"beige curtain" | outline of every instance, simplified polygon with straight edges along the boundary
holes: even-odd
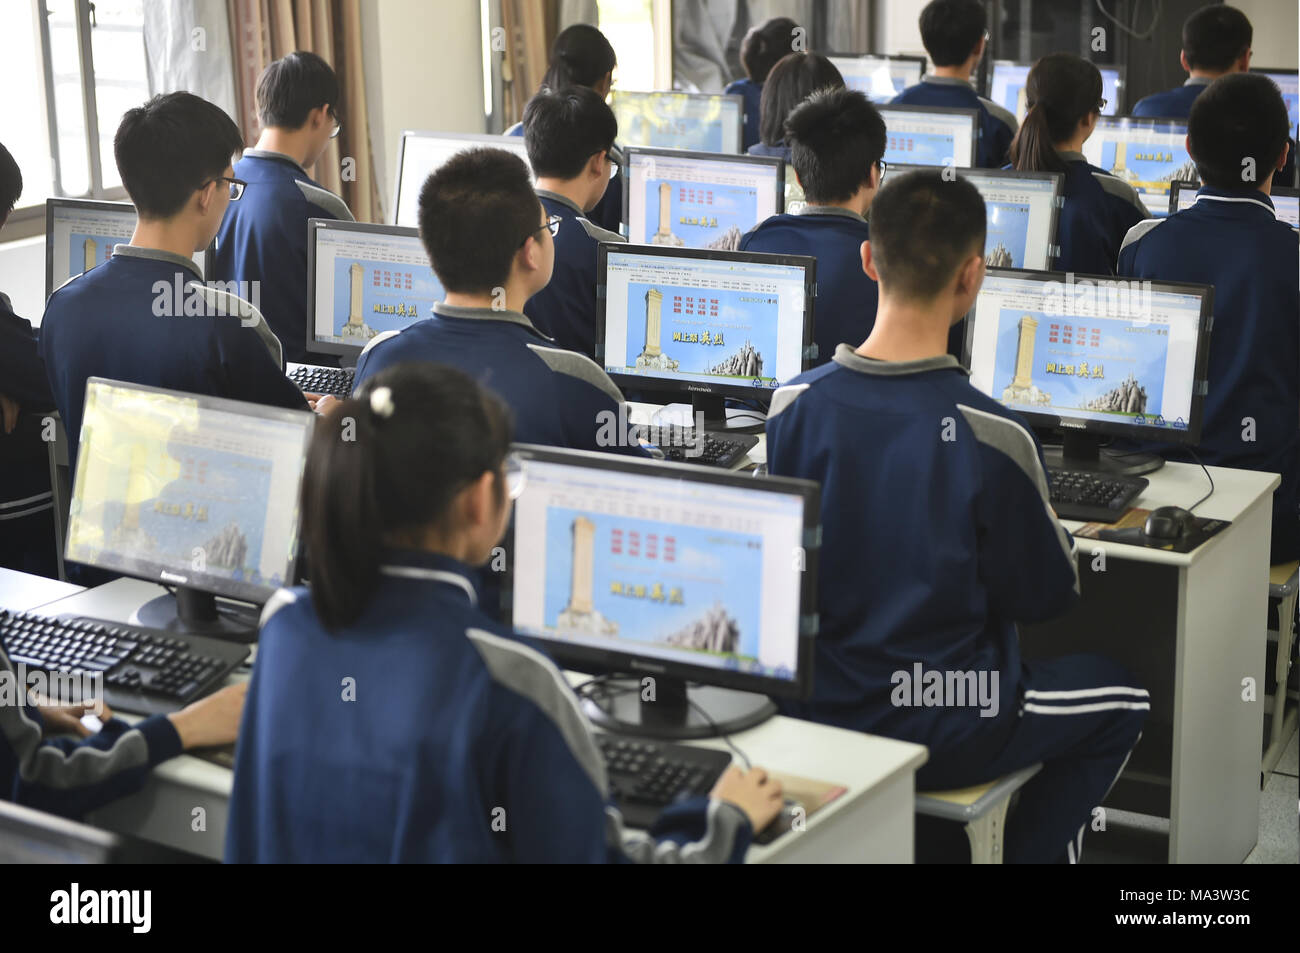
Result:
[[[255,93],[258,76],[270,62],[296,50],[315,52],[331,65],[339,77],[341,102],[336,105],[342,119],[342,131],[310,172],[319,183],[342,196],[358,221],[380,222],[380,208],[371,147],[362,55],[360,0],[228,0],[241,126],[247,143],[253,144],[259,135]],[[351,160],[345,168],[343,159]]]
[[[503,110],[507,126],[520,120],[526,103],[537,90],[547,69],[550,49],[558,32],[559,12],[559,0],[498,0],[501,23],[507,39],[504,59],[502,64]]]

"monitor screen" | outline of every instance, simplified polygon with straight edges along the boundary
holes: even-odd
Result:
[[[905,89],[920,82],[924,72],[925,60],[919,57],[829,56],[830,61],[838,68],[847,87],[860,91],[875,103],[888,103]]]
[[[811,302],[815,279],[815,258],[623,245],[601,244],[598,254],[598,298],[604,308],[597,345],[597,361],[620,385],[685,392],[747,395],[774,390],[803,371],[812,327]]]
[[[806,204],[806,197],[793,165],[787,163],[785,167],[784,192],[784,211],[793,214],[800,213]]]
[[[974,166],[978,111],[932,107],[883,105],[879,107],[886,126],[887,140],[884,158],[888,164],[902,164],[967,167]]]
[[[1288,109],[1290,124],[1294,136],[1300,137],[1300,73],[1296,70],[1275,70],[1264,68],[1256,69],[1252,68],[1252,72],[1259,72],[1273,80],[1278,85]]]
[[[514,508],[514,540],[510,585],[513,627],[522,635],[538,639],[562,663],[607,665],[612,671],[654,671],[707,683],[796,695],[801,677],[807,678],[801,626],[808,571],[801,558],[806,522],[819,522],[816,484],[776,478],[771,482],[683,465],[629,461],[602,455],[520,446],[517,452],[523,471],[523,490]]]
[[[779,158],[694,154],[629,147],[627,151],[627,186],[624,191],[625,213],[629,240],[633,243],[736,250],[744,233],[782,209],[784,165]]]
[[[1275,209],[1277,218],[1287,223],[1293,228],[1300,229],[1300,189],[1272,186],[1270,197]],[[1199,184],[1194,182],[1174,182],[1172,190],[1169,214],[1189,208],[1196,202]]]
[[[1024,91],[1027,77],[1033,64],[1003,60],[998,60],[993,63],[988,82],[989,88],[988,98],[1014,114],[1018,121],[1023,121],[1027,108]],[[1123,94],[1123,76],[1120,68],[1100,66],[1103,87],[1102,96],[1107,102],[1101,114],[1111,116],[1119,113],[1120,98]]]
[[[396,184],[393,206],[393,224],[406,227],[418,227],[418,195],[427,177],[456,153],[473,147],[489,147],[506,149],[518,155],[531,170],[523,136],[468,135],[445,133],[405,131],[401,137],[398,154]]]
[[[1199,438],[1201,390],[1206,356],[1204,328],[1209,325],[1213,292],[1211,287],[1071,276],[1058,272],[989,270],[967,323],[972,386],[1037,424],[1119,434],[1171,443],[1194,442]]]
[[[316,219],[309,220],[308,258],[309,310],[312,316],[308,351],[356,355],[374,336],[387,331],[399,331],[416,321],[430,316],[432,304],[442,299],[444,291],[431,267],[417,229]]]
[[[105,569],[254,602],[263,602],[281,585],[293,583],[299,531],[299,490],[314,414],[91,378],[88,384],[66,543],[66,559]]]
[[[1133,185],[1152,216],[1163,217],[1168,214],[1170,187],[1173,180],[1198,181],[1199,177],[1194,163],[1186,150],[1187,125],[1185,121],[1123,117],[1101,117],[1093,134],[1084,144],[1083,151],[1088,162]]]
[[[687,150],[701,152],[736,154],[742,152],[743,100],[741,96],[717,94],[692,94],[676,92],[635,92],[616,90],[611,93],[610,104],[618,121],[619,141],[630,145]]]

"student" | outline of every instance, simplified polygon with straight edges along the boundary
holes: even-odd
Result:
[[[58,574],[54,542],[53,508],[46,443],[41,439],[41,412],[53,410],[54,405],[31,323],[15,314],[8,297],[0,292],[0,567],[49,576]],[[0,143],[0,229],[21,195],[23,184],[20,171],[10,152]]]
[[[544,88],[531,99],[524,111],[525,141],[542,205],[548,215],[558,218],[558,230],[554,232],[555,266],[550,282],[529,299],[523,309],[539,330],[553,338],[559,346],[594,357],[597,332],[597,242],[625,239],[590,222],[584,215],[598,203],[617,167],[610,153],[618,130],[614,114],[598,93],[586,87],[572,86],[557,90]]]
[[[738,862],[753,834],[774,818],[782,803],[780,786],[760,770],[729,770],[710,794],[665,811],[656,835],[624,840],[621,814],[609,803],[604,763],[576,699],[553,663],[480,608],[471,576],[503,538],[511,510],[508,410],[491,393],[452,368],[427,363],[400,365],[372,378],[316,427],[305,473],[303,507],[313,586],[280,591],[266,606],[236,763],[225,858],[233,862]],[[290,713],[313,711],[310,728]],[[339,693],[346,683],[356,686],[354,698]]]
[[[791,18],[782,16],[772,18],[748,30],[740,44],[740,59],[747,77],[731,82],[724,90],[725,94],[740,95],[744,101],[743,149],[747,151],[760,141],[761,95],[764,83],[773,66],[783,57],[793,52],[794,40],[800,28]]]
[[[918,83],[904,90],[891,101],[895,104],[971,109],[979,111],[979,136],[976,166],[986,168],[999,168],[1004,165],[1009,147],[1017,129],[1016,116],[999,105],[978,95],[969,80],[983,57],[988,37],[985,7],[979,0],[932,0],[922,10],[919,23],[923,44],[935,68]]]
[[[1041,452],[1032,434],[1015,415],[970,385],[965,370],[945,352],[949,328],[971,309],[984,275],[985,206],[976,188],[966,180],[923,169],[897,178],[879,192],[872,205],[871,240],[862,247],[862,266],[879,284],[879,304],[872,333],[861,346],[840,345],[832,363],[808,372],[775,393],[768,421],[768,457],[771,473],[812,479],[821,483],[823,537],[818,602],[820,620],[812,697],[807,703],[785,703],[786,714],[928,745],[931,756],[916,778],[919,789],[964,788],[1041,761],[1043,769],[1022,788],[1019,808],[1007,831],[1007,859],[1012,862],[1077,861],[1084,826],[1113,783],[1139,735],[1150,699],[1118,665],[1098,656],[1076,655],[1040,662],[1020,659],[1016,624],[1050,619],[1072,604],[1079,592],[1073,542],[1051,511]],[[933,691],[936,676],[951,693]]]
[[[609,97],[617,61],[614,49],[600,30],[588,24],[574,24],[560,32],[552,47],[548,68],[539,88],[557,90],[576,85],[593,88],[603,101]],[[619,232],[623,210],[623,179],[620,173],[612,178],[603,197],[586,215],[589,220],[608,231]],[[524,136],[524,122],[518,122],[506,130],[506,135]]]
[[[572,448],[641,454],[640,449],[619,437],[609,446],[612,431],[600,422],[623,414],[622,395],[602,369],[586,356],[560,347],[541,333],[522,311],[524,303],[545,287],[551,276],[555,254],[553,230],[561,226],[561,219],[548,213],[535,193],[527,168],[517,156],[504,150],[479,148],[460,152],[429,176],[419,196],[419,232],[432,267],[445,290],[445,299],[434,305],[432,318],[372,338],[359,359],[355,378],[357,386],[389,366],[410,361],[431,361],[455,366],[496,391],[513,410],[517,437],[523,442]]]
[[[1054,53],[1041,58],[1031,69],[1026,79],[1027,115],[1011,147],[1011,168],[1022,171],[1063,172],[1063,203],[1058,222],[1059,254],[1053,266],[1055,270],[1100,275],[1113,275],[1120,244],[1130,228],[1151,215],[1132,186],[1088,162],[1081,149],[1096,128],[1102,106],[1102,82],[1099,70],[1091,63],[1070,53]]]
[[[785,141],[785,121],[793,110],[815,90],[827,88],[843,88],[845,84],[839,71],[826,57],[815,53],[790,53],[779,60],[769,73],[762,90],[759,135],[760,141],[746,150],[749,155],[781,157],[788,165],[791,161],[790,148]]]
[[[304,169],[315,165],[341,128],[336,114],[340,88],[335,73],[323,59],[310,52],[294,52],[270,64],[260,75],[255,93],[261,130],[256,147],[245,151],[234,167],[234,176],[247,183],[241,201],[231,204],[219,232],[212,277],[224,281],[259,282],[261,311],[282,345],[285,360],[297,363],[331,363],[325,355],[308,355],[306,340],[309,323],[307,284],[307,221],[312,218],[354,220],[343,200],[314,181]]]
[[[837,344],[865,340],[874,320],[877,298],[877,284],[861,270],[860,246],[870,238],[866,215],[884,175],[885,124],[876,108],[861,92],[840,88],[818,89],[790,113],[785,125],[785,138],[791,150],[792,162],[808,201],[800,213],[773,215],[743,236],[741,250],[814,256],[817,260],[817,297],[814,310],[817,366],[831,360]]]
[[[69,439],[69,459],[75,461],[87,379],[96,377],[305,410],[310,406],[301,391],[284,376],[279,342],[250,302],[205,282],[191,256],[212,242],[228,206],[244,186],[232,175],[231,158],[242,147],[238,128],[222,109],[191,93],[162,94],[125,113],[113,141],[117,168],[139,216],[130,244],[117,244],[109,260],[63,285],[48,301],[40,333],[40,354]]]
[[[1213,82],[1195,101],[1189,119],[1188,147],[1204,184],[1193,206],[1166,219],[1141,223],[1127,234],[1119,254],[1120,276],[1214,285],[1214,327],[1209,339],[1208,381],[1201,438],[1196,453],[1205,464],[1280,473],[1283,481],[1273,496],[1272,563],[1300,559],[1300,431],[1296,409],[1300,402],[1300,283],[1297,232],[1276,217],[1270,194],[1274,174],[1286,164],[1288,120],[1285,102],[1267,76],[1233,73]],[[1175,447],[1151,446],[1169,458],[1189,461],[1196,458]],[[1242,170],[1254,168],[1258,174],[1247,178]]]

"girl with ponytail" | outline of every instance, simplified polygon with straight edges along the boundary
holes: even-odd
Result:
[[[1059,254],[1053,266],[1055,270],[1106,275],[1114,275],[1120,246],[1129,228],[1151,215],[1130,183],[1088,162],[1082,151],[1083,143],[1093,134],[1104,106],[1101,73],[1092,63],[1070,53],[1053,53],[1040,59],[1028,74],[1025,91],[1028,110],[1010,149],[1011,167],[1021,171],[1062,172],[1064,200],[1058,227]]]
[[[234,862],[476,862],[741,860],[753,833],[772,821],[782,805],[780,786],[760,770],[726,773],[709,797],[662,818],[660,838],[625,839],[619,812],[608,804],[604,764],[577,701],[554,664],[480,609],[473,575],[502,540],[522,479],[510,460],[511,422],[502,401],[459,370],[428,363],[406,363],[379,372],[317,422],[306,464],[301,507],[312,586],[281,590],[268,602],[239,737],[225,858]]]

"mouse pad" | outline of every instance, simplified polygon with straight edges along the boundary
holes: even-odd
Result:
[[[772,771],[770,776],[782,783],[783,791],[788,807],[775,821],[754,837],[754,843],[767,844],[793,829],[797,815],[790,809],[797,806],[802,810],[797,822],[800,829],[808,817],[847,792],[845,786]]]
[[[1195,523],[1187,535],[1175,540],[1149,538],[1142,532],[1151,510],[1132,508],[1113,524],[1099,523],[1086,523],[1072,534],[1077,538],[1088,538],[1180,553],[1190,552],[1231,524],[1223,520],[1194,517]]]

